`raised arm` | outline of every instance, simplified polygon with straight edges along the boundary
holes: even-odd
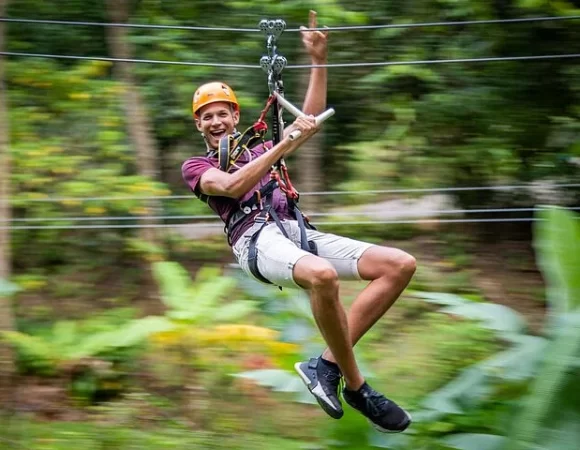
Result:
[[[302,109],[305,114],[317,115],[324,111],[326,107],[327,91],[327,69],[324,67],[313,67],[310,71],[310,78]],[[311,65],[321,65],[327,63],[327,55],[328,51],[327,47],[328,31],[309,31],[309,29],[317,28],[317,13],[311,10],[309,14],[309,28],[301,27],[302,41],[306,51],[310,55]]]

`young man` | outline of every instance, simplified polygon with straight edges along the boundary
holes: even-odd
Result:
[[[298,119],[285,130],[285,138],[269,149],[259,145],[243,153],[229,172],[220,170],[216,154],[221,138],[234,133],[240,119],[239,105],[234,92],[224,83],[216,82],[204,84],[194,94],[193,111],[196,124],[206,143],[208,155],[190,158],[182,166],[183,179],[196,195],[205,197],[209,205],[225,222],[233,252],[242,269],[251,276],[256,276],[249,264],[251,259],[256,263],[259,275],[275,285],[304,289],[309,293],[314,317],[328,348],[318,357],[295,365],[296,370],[326,413],[336,419],[342,418],[343,410],[339,397],[340,383],[344,381],[343,398],[348,404],[362,413],[379,430],[385,432],[401,432],[411,424],[411,416],[395,403],[371,388],[360,373],[352,348],[391,306],[406,287],[414,273],[416,265],[414,257],[400,250],[371,244],[310,229],[306,230],[308,240],[315,244],[316,251],[305,251],[301,245],[301,230],[284,194],[279,188],[272,192],[269,206],[278,220],[272,220],[270,215],[258,222],[260,207],[244,216],[232,225],[231,217],[255,197],[254,193],[269,182],[271,167],[281,158],[290,154],[319,130],[313,117],[326,109],[327,73],[325,68],[313,66],[303,108],[308,117]],[[327,63],[327,32],[312,31],[302,27],[302,40],[314,66]],[[347,315],[339,299],[339,282],[343,279],[369,280],[368,284],[356,298]],[[296,140],[289,139],[289,132],[300,129],[301,136]],[[316,13],[310,12],[310,28],[316,28]]]

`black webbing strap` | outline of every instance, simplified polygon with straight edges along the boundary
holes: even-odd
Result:
[[[299,226],[301,239],[301,247],[302,249],[315,255],[318,255],[316,243],[307,239],[306,227],[314,229],[308,222],[304,220],[304,216],[299,209],[295,203],[294,206],[294,213]]]
[[[249,243],[248,258],[248,265],[251,273],[259,280],[267,284],[274,284],[264,277],[259,270],[258,265],[258,251],[256,243],[259,236],[263,229],[269,224],[268,219],[271,217],[282,232],[284,236],[288,239],[289,237],[280,220],[274,209],[272,207],[269,201],[266,207],[257,218],[257,222],[263,221],[262,225],[252,236]]]
[[[248,200],[239,203],[239,208],[233,210],[225,221],[225,226],[224,230],[227,236],[229,245],[232,246],[231,235],[235,228],[247,220],[251,214],[259,209],[263,211],[267,200],[278,186],[277,180],[271,180],[263,186],[252,195]]]
[[[264,145],[264,137],[267,130],[267,125],[260,120],[247,129],[243,134],[238,132],[221,138],[219,142],[217,153],[220,169],[227,173],[244,152],[252,148],[260,142]]]
[[[257,210],[266,199],[273,194],[274,190],[278,187],[278,183],[276,180],[272,179],[253,194],[249,199],[245,201],[240,203],[240,208],[245,214],[249,214],[253,211]]]
[[[228,172],[231,164],[230,153],[231,147],[233,143],[236,138],[236,135],[229,135],[220,139],[218,147],[218,161],[220,169],[225,172]],[[238,135],[239,138],[239,132]]]

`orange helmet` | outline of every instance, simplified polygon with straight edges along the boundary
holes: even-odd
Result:
[[[229,86],[221,82],[210,82],[199,87],[194,93],[192,107],[194,118],[199,118],[198,112],[200,108],[214,102],[226,102],[231,103],[236,111],[239,111],[239,105],[234,92]]]

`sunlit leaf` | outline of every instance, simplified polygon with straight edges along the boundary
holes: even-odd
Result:
[[[256,311],[257,307],[257,303],[255,302],[241,300],[236,302],[226,303],[222,305],[216,310],[214,315],[211,321],[220,322],[224,322],[235,321],[239,320]]]
[[[500,450],[505,442],[505,437],[496,435],[486,434],[464,433],[462,434],[457,434],[451,435],[443,439],[442,442],[446,445],[454,449],[461,450]]]
[[[454,294],[445,293],[437,292],[423,292],[411,290],[410,289],[406,291],[406,294],[419,298],[427,302],[434,303],[440,305],[453,306],[457,306],[462,305],[469,302],[469,301],[462,297]]]
[[[538,265],[546,278],[547,286],[547,296],[551,306],[557,313],[564,313],[580,307],[580,226],[579,215],[562,208],[552,207],[538,211],[537,216],[540,220],[534,226],[534,247],[536,252]]]
[[[18,286],[5,280],[0,278],[0,297],[6,297],[10,296],[14,294],[19,290]]]
[[[170,331],[176,327],[176,324],[164,317],[150,316],[142,319],[134,320],[115,334],[116,338],[115,347],[126,347],[135,345],[142,342],[150,336],[155,333]]]
[[[191,290],[192,284],[191,278],[187,272],[182,266],[174,262],[164,261],[152,264],[152,270],[159,287],[162,301],[169,307],[179,309],[186,309],[192,301],[192,294]]]
[[[16,346],[25,354],[32,358],[37,358],[43,360],[55,361],[58,359],[56,353],[58,350],[52,347],[49,342],[41,338],[16,331],[0,331],[0,335],[2,339]]]
[[[461,305],[447,307],[442,309],[441,312],[460,316],[468,319],[479,320],[483,322],[484,326],[499,332],[510,333],[520,333],[526,329],[526,321],[517,313],[512,309],[501,305],[490,303],[470,303]]]

